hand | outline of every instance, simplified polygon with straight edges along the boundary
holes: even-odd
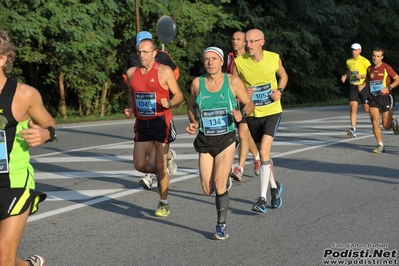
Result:
[[[232,114],[233,116],[235,121],[237,122],[241,122],[243,117],[241,111],[239,111],[234,109],[232,110]]]
[[[25,130],[21,130],[19,133],[24,140],[32,147],[38,146],[42,144],[49,139],[50,139],[50,133],[48,129],[43,128],[38,125],[34,124],[33,121],[29,121],[29,128]]]
[[[281,95],[282,95],[281,91],[277,90],[272,90],[271,95],[270,93],[270,98],[274,101],[282,100],[281,99]]]
[[[342,83],[345,83],[347,76],[346,75],[342,75],[341,80]]]
[[[248,87],[250,88],[247,88],[247,93],[250,98],[252,98],[253,92],[254,94],[254,89],[252,87]]]
[[[133,113],[133,110],[130,108],[125,108],[124,111],[123,111],[126,117],[126,118],[130,118]]]
[[[191,135],[196,133],[196,132],[198,128],[198,123],[189,123],[189,124],[186,128],[186,132]]]
[[[169,100],[165,98],[161,98],[160,101],[161,104],[163,108],[168,109],[170,108],[169,104]]]

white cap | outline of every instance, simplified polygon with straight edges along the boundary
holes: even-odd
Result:
[[[351,45],[351,49],[352,49],[356,50],[361,49],[361,45],[358,43],[354,43]]]

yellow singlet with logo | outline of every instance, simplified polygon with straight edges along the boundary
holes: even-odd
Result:
[[[255,107],[255,111],[250,116],[261,117],[267,116],[283,112],[280,100],[276,101],[272,101],[270,98],[270,94],[272,90],[276,90],[278,86],[276,74],[279,68],[279,55],[276,53],[263,50],[263,59],[258,62],[253,61],[251,57],[246,53],[236,58],[235,61],[239,76],[244,83],[246,88],[252,87],[254,90],[254,94],[252,97]]]

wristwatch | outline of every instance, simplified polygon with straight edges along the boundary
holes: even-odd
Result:
[[[281,88],[276,89],[282,93],[280,94],[284,94],[284,90],[285,89]]]
[[[49,138],[46,142],[45,140],[45,143],[52,142],[55,140],[57,140],[57,138],[56,129],[53,127],[51,126],[46,129],[49,130],[50,134],[50,140]]]
[[[387,87],[389,91],[393,91],[391,90],[393,89],[392,86],[388,85],[388,87]]]
[[[172,108],[173,104],[172,105],[171,101],[168,101],[169,108]]]
[[[248,116],[247,115],[245,110],[241,110],[242,116],[244,117]]]

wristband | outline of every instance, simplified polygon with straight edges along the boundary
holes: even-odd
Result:
[[[393,87],[392,89],[392,86],[388,85],[388,90],[391,91],[392,91]]]
[[[50,140],[49,138],[46,142],[45,140],[45,143],[52,142],[55,140],[57,140],[57,136],[56,131],[54,127],[51,126],[46,129],[49,130],[50,134]]]

